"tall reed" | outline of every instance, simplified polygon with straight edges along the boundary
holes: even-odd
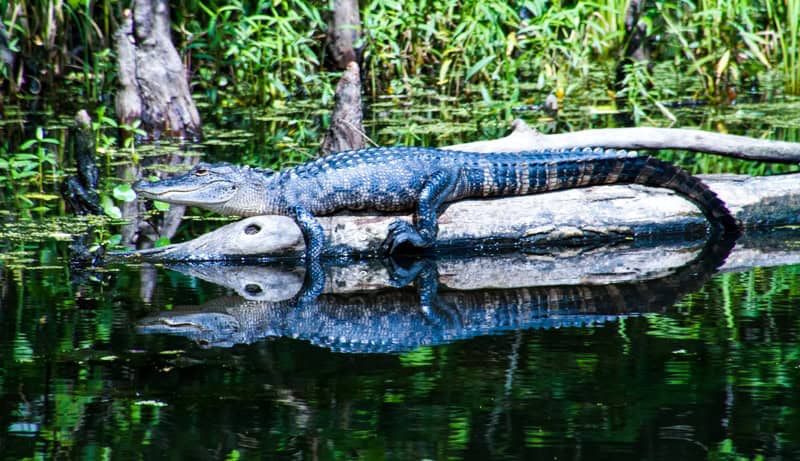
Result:
[[[800,94],[800,0],[765,0],[770,21],[775,28],[775,40],[780,53],[780,60],[779,64],[784,80],[784,85],[787,92],[796,95]]]

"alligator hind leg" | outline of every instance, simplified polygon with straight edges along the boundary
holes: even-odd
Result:
[[[418,292],[421,311],[429,322],[438,325],[461,325],[462,319],[457,308],[441,300],[438,295],[439,279],[438,267],[436,261],[432,259],[420,259],[409,262],[400,260],[393,256],[390,256],[384,261],[394,287],[404,287],[414,283]]]
[[[419,261],[416,278],[416,284],[420,299],[420,306],[422,312],[430,322],[443,326],[462,326],[463,320],[457,308],[441,300],[438,295],[439,283],[439,277],[438,266],[435,260],[426,259]]]
[[[389,227],[389,233],[382,246],[382,251],[388,254],[393,253],[401,244],[409,244],[418,248],[427,248],[434,244],[438,230],[437,218],[439,209],[455,186],[454,176],[442,171],[437,171],[428,177],[419,195],[417,210],[414,216],[414,225],[402,220],[394,221]]]

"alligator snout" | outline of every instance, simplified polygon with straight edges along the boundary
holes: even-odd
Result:
[[[149,181],[145,179],[142,179],[137,181],[132,184],[132,189],[139,195],[146,197],[151,198],[158,194],[158,190],[152,187],[152,185],[157,183]]]

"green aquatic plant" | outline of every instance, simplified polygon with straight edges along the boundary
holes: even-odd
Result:
[[[779,1],[773,0],[766,0],[767,13],[772,24],[775,28],[774,40],[779,51],[779,66],[782,72],[785,88],[788,93],[796,95],[800,94],[800,0],[792,0]]]
[[[58,196],[46,192],[45,183],[53,183],[61,174],[57,164],[56,150],[60,144],[59,140],[47,136],[43,127],[39,126],[34,131],[34,136],[24,141],[15,148],[11,148],[7,142],[0,147],[0,184],[4,184],[6,189],[12,197],[16,209],[43,212],[50,208],[46,205],[37,205],[34,200],[44,203],[58,198]]]
[[[34,138],[28,140],[22,143],[19,147],[20,151],[14,157],[14,162],[26,168],[27,165],[35,164],[39,175],[36,175],[39,192],[44,192],[45,165],[50,165],[53,177],[56,177],[56,157],[51,147],[59,145],[59,141],[54,138],[45,137],[43,126],[36,127]],[[32,149],[32,152],[24,152]]]
[[[192,18],[186,25],[186,46],[197,66],[217,69],[213,74],[202,73],[207,80],[201,83],[212,100],[217,100],[219,87],[233,85],[237,97],[260,104],[287,98],[300,93],[318,95],[324,80],[318,70],[322,42],[318,40],[325,26],[319,8],[312,3],[302,0],[293,0],[286,2],[262,1],[253,2],[196,2],[198,10],[191,13]],[[185,6],[178,11],[188,16],[189,12]]]
[[[8,32],[11,51],[17,56],[15,68],[4,66],[2,79],[10,82],[9,88],[12,95],[24,90],[31,94],[50,93],[59,89],[64,81],[70,84],[77,83],[76,89],[94,100],[110,92],[114,85],[114,70],[112,55],[109,51],[113,44],[113,35],[122,12],[122,3],[109,0],[58,1],[0,0],[0,9],[3,13],[3,22]]]

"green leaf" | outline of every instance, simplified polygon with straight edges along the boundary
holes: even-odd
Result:
[[[170,244],[170,239],[167,237],[161,237],[155,241],[154,244],[156,248],[165,246]]]
[[[38,141],[35,139],[30,139],[21,144],[19,148],[24,151],[28,149],[36,143]]]
[[[482,59],[473,65],[468,71],[464,80],[468,80],[477,73],[479,72],[491,62],[495,59],[495,55],[491,55],[487,56]]]
[[[122,201],[127,202],[133,202],[136,198],[136,193],[134,192],[129,184],[120,184],[113,189],[112,193],[115,198]]]
[[[122,235],[120,234],[115,234],[108,238],[108,239],[107,243],[111,245],[118,245],[121,243],[122,239]]]
[[[170,209],[170,204],[162,201],[155,200],[154,199],[153,204],[156,210],[164,212]]]
[[[106,215],[112,218],[118,219],[122,217],[121,210],[114,204],[113,200],[110,196],[104,195],[101,198],[101,205]]]
[[[112,206],[108,208],[104,207],[104,211],[106,215],[112,218],[117,219],[121,219],[122,215],[120,208],[112,205]]]

